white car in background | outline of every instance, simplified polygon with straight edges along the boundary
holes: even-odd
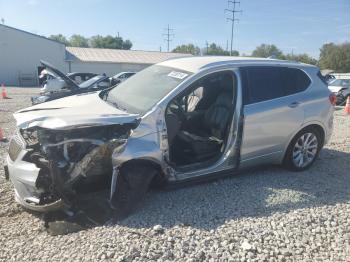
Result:
[[[328,85],[329,90],[336,95],[336,103],[337,105],[341,105],[345,104],[347,99],[350,95],[350,77],[348,78],[340,79],[336,79],[330,82]]]
[[[129,78],[135,74],[137,73],[135,72],[122,72],[117,74],[112,77],[111,78],[111,82],[112,86],[119,84]]]

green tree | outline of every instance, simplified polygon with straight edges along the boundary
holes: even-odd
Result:
[[[89,46],[95,48],[102,48],[103,46],[103,36],[99,35],[95,35],[97,36],[92,36],[89,40]]]
[[[203,49],[203,53],[206,55],[212,55],[229,56],[230,54],[230,52],[225,50],[220,46],[215,43],[211,43],[208,47]],[[239,52],[234,50],[233,49],[232,55],[235,56],[239,56]]]
[[[53,35],[49,36],[49,39],[51,39],[62,43],[66,45],[67,46],[69,46],[69,42],[66,37],[61,34],[57,34],[59,35]]]
[[[319,64],[322,70],[323,69],[331,69],[337,72],[342,73],[346,73],[350,72],[350,43],[348,42],[344,42],[346,43],[338,44],[330,43],[324,44],[320,50],[320,55]]]
[[[266,58],[271,56],[275,56],[276,58],[283,59],[284,57],[282,51],[272,44],[261,44],[260,46],[256,47],[256,49],[252,52],[252,56],[255,57],[261,57]]]
[[[294,61],[296,61],[308,64],[316,65],[318,62],[318,61],[307,54],[306,53],[304,54],[300,54],[296,55],[288,54],[284,56],[284,59]]]
[[[122,49],[126,50],[130,50],[132,46],[132,42],[131,41],[127,39],[128,40],[123,41],[123,47],[122,45],[123,48]]]
[[[178,46],[174,49],[173,48],[172,52],[179,53],[183,53],[195,55],[199,55],[200,53],[200,49],[199,47],[192,44],[183,45],[185,44]]]
[[[114,37],[110,35],[105,36],[97,35],[90,38],[90,46],[94,48],[100,48],[119,49],[123,49],[127,50],[131,49],[132,45],[132,43],[130,40],[126,40],[124,41],[122,37],[117,37],[119,36]]]
[[[81,35],[75,34],[71,36],[69,40],[70,46],[77,47],[89,47],[88,39]]]

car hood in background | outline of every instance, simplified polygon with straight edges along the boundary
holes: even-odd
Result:
[[[345,87],[339,86],[333,86],[329,85],[328,88],[331,92],[337,93],[338,92]]]
[[[66,83],[67,87],[67,88],[71,89],[75,88],[79,88],[79,87],[75,82],[62,72],[49,63],[42,60],[40,61],[42,65],[43,66],[44,66],[46,70],[57,76],[63,80]]]
[[[101,99],[98,92],[94,93],[90,93],[66,97],[27,108],[17,111],[14,115],[17,122],[17,126],[21,128],[40,127],[50,129],[63,129],[61,130],[76,128],[80,128],[92,126],[110,125],[119,124],[138,124],[139,115],[135,114],[130,114],[124,111],[120,110]]]

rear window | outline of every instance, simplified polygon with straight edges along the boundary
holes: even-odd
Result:
[[[311,83],[310,78],[300,69],[280,67],[270,67],[249,67],[241,68],[242,81],[243,85],[243,104],[249,104],[269,100],[293,94],[306,90]]]

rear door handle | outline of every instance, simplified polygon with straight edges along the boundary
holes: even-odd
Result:
[[[298,107],[301,103],[297,101],[290,103],[289,106],[290,108],[294,108]]]

